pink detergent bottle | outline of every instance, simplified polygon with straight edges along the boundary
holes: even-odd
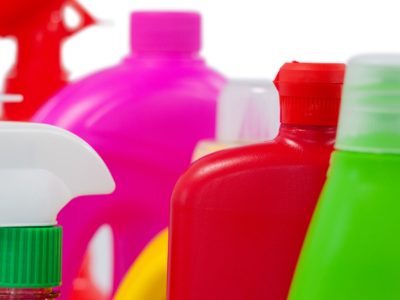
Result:
[[[77,275],[88,244],[96,230],[103,224],[110,224],[114,239],[114,290],[145,245],[159,232],[168,225],[170,197],[176,180],[189,165],[194,147],[200,139],[214,138],[216,100],[225,80],[221,75],[210,69],[199,55],[200,47],[201,16],[197,13],[185,12],[140,12],[131,14],[131,32],[132,54],[119,65],[100,72],[67,87],[47,103],[34,118],[35,121],[53,124],[67,129],[86,140],[103,158],[114,176],[117,188],[114,194],[73,200],[60,214],[58,220],[64,227],[64,258],[62,299],[68,299],[73,279]]]

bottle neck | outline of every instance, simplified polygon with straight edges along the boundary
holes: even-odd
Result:
[[[335,139],[336,135],[336,126],[331,126],[299,125],[285,124],[281,124],[280,130],[277,138],[294,140],[299,141],[314,143],[314,142],[321,143],[333,143]]]
[[[60,295],[59,288],[37,288],[33,289],[13,288],[0,288],[0,300],[52,300],[57,299]]]
[[[156,52],[149,52],[133,51],[130,56],[128,56],[126,60],[129,62],[141,63],[145,64],[149,63],[166,64],[174,63],[172,64],[180,64],[184,65],[189,64],[205,64],[202,58],[198,52],[162,52],[164,51]]]

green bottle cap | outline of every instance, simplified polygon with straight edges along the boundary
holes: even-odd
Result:
[[[347,67],[339,121],[336,149],[360,152],[379,153],[400,153],[400,55],[396,54],[375,54],[358,56],[350,60]]]
[[[61,263],[62,241],[62,228],[58,226],[52,227],[0,227],[0,288],[43,288],[56,287],[61,285]]]

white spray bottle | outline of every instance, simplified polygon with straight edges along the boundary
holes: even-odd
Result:
[[[0,299],[56,299],[59,295],[58,288],[61,284],[61,268],[62,228],[57,226],[56,217],[58,213],[69,201],[78,196],[111,193],[115,187],[114,181],[107,167],[95,151],[85,142],[67,131],[48,125],[28,123],[0,122]],[[80,218],[85,216],[76,216]]]

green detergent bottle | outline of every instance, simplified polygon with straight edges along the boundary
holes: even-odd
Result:
[[[311,223],[293,281],[289,300],[385,300],[400,299],[400,54],[398,55],[365,55],[356,57],[350,60],[347,69],[341,108],[336,146],[332,158],[327,181]]]

